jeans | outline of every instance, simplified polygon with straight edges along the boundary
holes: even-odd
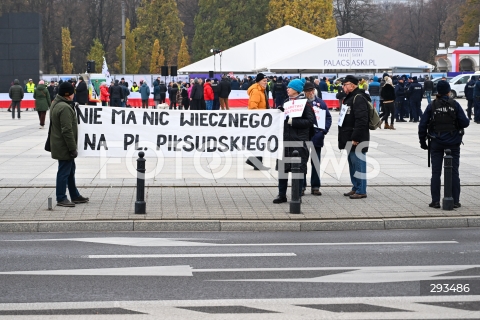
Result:
[[[431,103],[431,99],[432,91],[425,91],[425,94],[429,105]]]
[[[451,149],[452,163],[452,196],[455,204],[459,203],[460,189],[459,167],[460,149],[460,145],[454,146],[446,146],[439,143],[432,139],[431,144],[431,163],[432,167],[431,188],[431,192],[432,202],[440,202],[441,184],[442,165],[443,161],[444,153],[445,149]]]
[[[319,190],[321,186],[320,176],[319,171],[320,171],[320,167],[321,147],[313,147],[315,146],[311,147],[310,146],[311,164],[312,169],[310,182],[312,191],[313,190]],[[306,189],[307,185],[307,177],[305,172],[304,177],[303,189]]]
[[[278,181],[279,185],[278,184],[279,194],[281,196],[286,196],[287,189],[288,185],[288,179],[280,179],[279,177]],[[302,191],[302,187],[304,183],[302,178],[300,181],[299,195],[301,198]]]
[[[213,104],[213,100],[205,100],[206,106],[206,110],[212,110]]]
[[[213,101],[212,110],[219,110],[220,108],[220,102],[218,96],[216,96]]]
[[[354,191],[358,194],[366,194],[367,183],[366,176],[366,153],[358,151],[358,155],[356,154],[356,150],[351,150],[348,154],[348,161],[351,181],[352,183],[352,191]],[[362,157],[363,159],[358,158]]]
[[[15,119],[15,108],[17,108],[17,112],[19,120],[21,118],[20,114],[21,110],[20,109],[21,101],[12,101],[11,105],[12,119]]]
[[[73,158],[72,160],[58,160],[58,168],[56,182],[56,197],[57,203],[67,199],[66,193],[67,185],[71,200],[78,198],[80,195],[76,186],[75,181],[75,172],[76,166]]]
[[[376,109],[379,114],[380,112],[380,96],[371,96],[371,100],[372,104]]]

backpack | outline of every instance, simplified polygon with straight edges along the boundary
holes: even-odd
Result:
[[[363,99],[367,102],[368,106],[369,122],[369,129],[371,130],[375,130],[381,126],[381,120],[377,111],[374,107],[371,102],[366,99],[363,95],[359,94],[357,94],[354,98],[353,104],[355,102],[355,98],[359,95],[361,95]]]

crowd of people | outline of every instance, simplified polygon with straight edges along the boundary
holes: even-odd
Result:
[[[394,121],[418,123],[420,146],[431,154],[432,175],[431,184],[432,201],[429,207],[440,208],[440,180],[444,151],[449,149],[453,158],[453,193],[454,207],[459,208],[460,182],[458,170],[460,151],[464,130],[469,124],[473,112],[476,124],[480,122],[480,82],[474,77],[465,87],[465,94],[468,101],[467,116],[457,102],[449,97],[450,85],[445,79],[438,82],[436,98],[432,101],[433,86],[427,76],[422,87],[417,77],[383,75],[381,79],[374,77],[368,80],[351,75],[330,81],[329,79],[268,77],[261,73],[254,77],[248,77],[239,83],[238,79],[224,75],[221,80],[196,78],[186,82],[171,82],[167,85],[158,77],[153,83],[152,93],[146,81],[134,82],[130,89],[124,79],[114,81],[108,88],[105,82],[100,85],[100,99],[96,99],[82,77],[57,84],[53,81],[47,86],[42,79],[36,86],[31,79],[23,88],[16,78],[8,93],[12,101],[10,109],[14,120],[16,112],[20,120],[20,104],[24,96],[24,92],[33,93],[41,130],[45,125],[46,112],[50,109],[50,121],[52,158],[59,160],[59,170],[57,176],[57,204],[71,207],[76,203],[88,202],[88,198],[81,197],[74,184],[77,133],[75,111],[72,102],[84,105],[101,103],[105,106],[127,107],[129,92],[140,92],[143,108],[148,108],[151,94],[155,102],[153,108],[165,103],[168,92],[170,110],[229,110],[228,99],[231,91],[238,87],[247,89],[249,110],[276,108],[283,112],[285,103],[292,100],[307,99],[302,117],[285,117],[283,138],[284,146],[281,160],[277,160],[279,192],[273,203],[287,202],[288,173],[292,171],[290,160],[296,150],[301,160],[300,171],[304,174],[301,180],[300,197],[304,195],[307,187],[307,163],[311,157],[312,169],[310,175],[311,194],[321,196],[320,166],[321,150],[332,123],[332,118],[321,92],[334,92],[338,101],[338,109],[346,111],[340,118],[337,141],[339,150],[346,150],[352,187],[345,195],[351,199],[363,199],[367,197],[367,176],[366,154],[369,149],[371,108],[380,114],[385,129],[395,130]],[[263,163],[262,157],[251,157],[245,162],[256,170],[270,170]],[[318,125],[316,115],[321,110],[325,111],[325,126]],[[422,113],[421,104],[424,94],[428,101],[428,107]],[[74,201],[69,201],[65,194],[67,186]],[[58,105],[56,112],[52,111],[54,105]],[[70,127],[68,134],[63,129]],[[270,106],[270,93],[273,99]]]

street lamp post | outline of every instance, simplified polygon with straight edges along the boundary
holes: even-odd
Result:
[[[216,54],[220,54],[220,73],[221,71],[221,58],[222,50],[213,48],[209,51],[212,53],[213,53],[214,57],[214,74],[215,76],[216,68],[216,59],[215,61]]]

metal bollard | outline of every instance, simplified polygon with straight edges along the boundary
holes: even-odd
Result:
[[[48,197],[48,210],[53,210],[53,204],[52,197]]]
[[[135,214],[146,214],[145,190],[145,164],[146,160],[144,159],[145,153],[142,151],[138,153],[139,158],[137,160],[137,195],[135,205]]]
[[[442,210],[453,210],[454,205],[454,201],[452,195],[452,177],[453,159],[451,155],[451,150],[446,148],[444,159],[444,196],[442,206]]]
[[[299,152],[295,149],[292,155],[293,155],[291,166],[292,178],[292,193],[290,205],[290,213],[295,214],[301,214],[300,188],[303,188],[300,185],[300,181],[302,181],[297,178],[303,173],[300,173],[300,168],[301,160],[299,157]]]

